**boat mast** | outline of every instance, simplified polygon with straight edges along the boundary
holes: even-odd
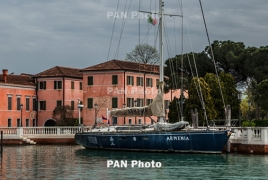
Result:
[[[163,30],[164,32],[163,19],[164,4],[163,0],[159,0],[159,11],[160,15],[159,28],[159,47],[160,63],[160,80],[158,80],[162,83],[160,87],[161,89],[161,94],[163,90],[164,80],[164,56],[163,49],[164,44],[163,39]],[[163,115],[159,117],[159,121],[162,122],[164,122],[164,118]],[[162,109],[164,113],[164,103],[162,103]]]
[[[163,0],[159,0],[159,9],[160,13],[159,30],[159,47],[160,63],[160,82],[164,82],[164,59],[163,48],[164,44],[163,39],[163,30],[164,32],[163,23],[163,13],[164,9],[163,11],[164,4]]]

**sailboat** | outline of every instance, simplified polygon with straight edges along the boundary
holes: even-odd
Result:
[[[160,121],[152,125],[134,125],[112,126],[101,128],[93,128],[87,131],[83,131],[75,133],[75,139],[76,143],[83,146],[88,149],[114,150],[133,151],[160,152],[170,152],[193,153],[222,153],[223,150],[232,132],[226,128],[223,130],[209,128],[209,126],[205,128],[198,128],[189,127],[189,122],[182,120],[176,123],[170,123],[164,122],[165,113],[164,108],[163,95],[164,83],[163,66],[164,62],[163,51],[163,14],[164,7],[163,0],[159,0],[160,5],[159,12],[160,19],[159,24],[160,67],[160,81],[159,90],[157,95],[150,105],[143,107],[136,107],[113,110],[110,113],[111,116],[119,117],[138,116],[141,114],[148,117],[153,116],[159,117]]]

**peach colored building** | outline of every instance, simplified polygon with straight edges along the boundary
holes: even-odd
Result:
[[[79,69],[64,67],[56,66],[54,67],[39,73],[34,76],[37,86],[37,95],[38,111],[37,116],[38,122],[38,126],[51,126],[55,125],[55,121],[52,117],[53,110],[58,106],[63,105],[69,105],[73,111],[73,117],[78,119],[78,100],[82,100],[83,96],[82,83],[82,74]]]
[[[34,80],[31,76],[27,75],[18,75],[8,74],[8,69],[3,69],[3,75],[0,74],[0,96],[1,100],[0,107],[0,126],[5,127],[36,126],[36,115],[35,117],[36,111],[36,89],[35,85]]]
[[[136,101],[138,107],[149,105],[155,97],[157,93],[157,85],[159,81],[159,66],[155,65],[141,64],[132,62],[117,60],[112,60],[89,67],[82,70],[83,74],[83,101],[84,105],[83,112],[83,123],[87,125],[93,125],[96,119],[98,121],[103,117],[101,116],[107,117],[107,109],[110,110],[119,108],[123,108],[124,104],[127,107],[133,107]],[[112,119],[109,117],[111,124],[152,124],[151,119],[147,117],[116,117]],[[165,103],[165,109],[168,109],[168,106],[175,96],[179,97],[180,89],[175,91],[171,91],[164,95]],[[152,117],[156,120],[158,118]]]

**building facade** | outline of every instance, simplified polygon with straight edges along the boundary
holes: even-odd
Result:
[[[36,115],[36,90],[35,83],[33,79],[30,75],[18,75],[8,74],[8,69],[3,69],[2,76],[0,73],[0,93],[1,97],[0,110],[0,115],[1,119],[0,122],[0,126],[5,127],[18,127],[22,126],[26,127],[33,126],[37,126]]]
[[[159,82],[159,66],[155,65],[141,64],[132,62],[117,60],[113,60],[83,69],[83,100],[84,104],[83,115],[83,123],[87,125],[92,125],[96,122],[100,122],[103,117],[109,119],[111,124],[153,124],[152,120],[148,117],[115,117],[112,119],[107,112],[114,109],[126,107],[133,107],[135,106],[140,107],[148,105],[153,101],[158,92],[157,86]],[[174,96],[179,97],[180,93],[180,89],[164,94],[165,105],[165,109],[168,109],[169,103],[173,100]],[[152,117],[156,120],[157,120],[157,117]]]
[[[69,105],[73,113],[73,118],[78,118],[78,101],[82,100],[83,96],[82,83],[82,74],[79,69],[72,68],[66,67],[56,66],[54,67],[39,73],[34,76],[37,88],[37,97],[38,113],[37,111],[38,126],[51,126],[55,125],[55,119],[52,118],[53,110],[58,106],[62,106]]]

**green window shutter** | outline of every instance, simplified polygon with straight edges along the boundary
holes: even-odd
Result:
[[[74,110],[74,101],[71,101],[71,110]]]
[[[44,110],[46,110],[46,101],[44,101]]]
[[[82,90],[82,82],[79,83],[80,90]]]
[[[42,82],[44,83],[44,91],[46,88],[46,81]]]
[[[57,81],[54,81],[54,89],[57,89]]]
[[[118,76],[117,75],[113,75],[112,78],[112,84],[114,85],[118,84]]]
[[[74,89],[74,81],[71,81],[71,89]]]
[[[88,98],[87,101],[87,108],[93,108],[93,98]]]
[[[62,81],[58,81],[58,89],[62,89]]]
[[[112,98],[112,108],[118,108],[118,99],[119,98],[116,97]]]
[[[88,76],[88,85],[93,85],[93,76]]]

